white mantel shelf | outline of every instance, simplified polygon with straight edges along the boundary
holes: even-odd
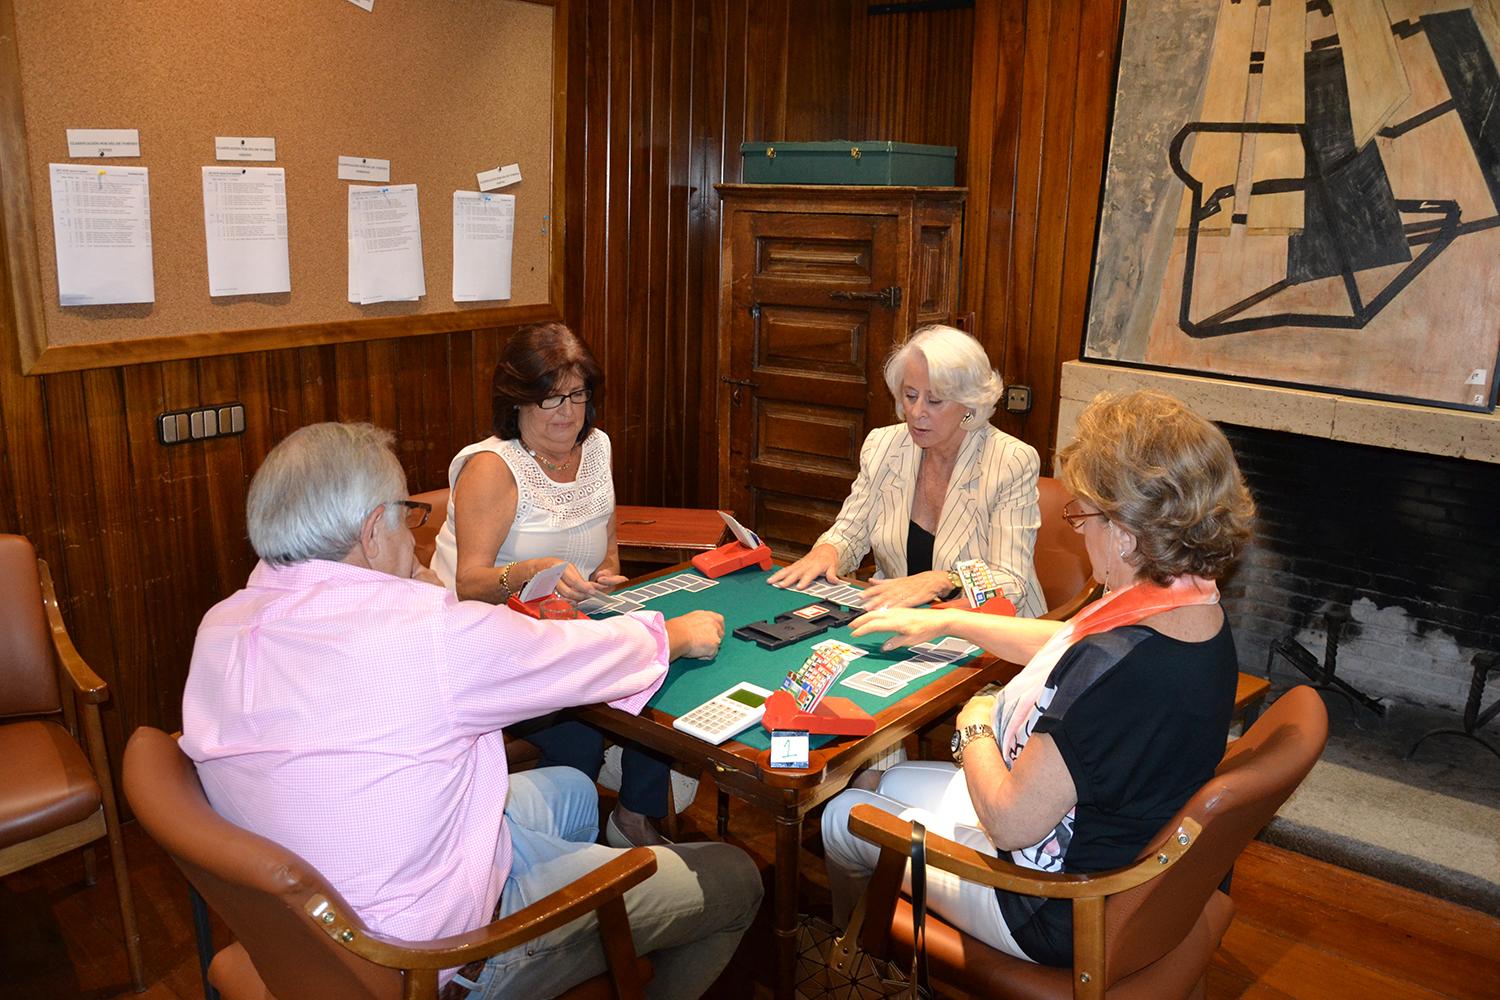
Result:
[[[1359,398],[1331,393],[1279,387],[1073,360],[1062,365],[1057,447],[1070,441],[1078,414],[1098,392],[1152,388],[1170,394],[1213,421],[1307,435],[1333,440],[1500,464],[1500,417],[1493,413],[1479,413]]]

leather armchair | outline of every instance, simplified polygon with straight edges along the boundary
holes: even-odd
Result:
[[[136,730],[127,745],[123,780],[126,796],[143,828],[157,841],[235,934],[238,942],[217,953],[209,970],[210,981],[226,1000],[269,1000],[313,996],[328,1000],[385,1000],[438,997],[438,971],[497,954],[596,911],[609,971],[563,994],[567,1000],[642,997],[650,962],[636,957],[622,895],[656,871],[655,855],[647,848],[632,849],[574,883],[508,917],[469,932],[427,942],[403,941],[371,932],[330,884],[310,864],[291,852],[218,816],[206,799],[193,764],[166,732],[144,727]]]
[[[1043,967],[996,951],[927,913],[927,955],[932,978],[977,996],[1010,1000],[1075,997],[1153,1000],[1203,995],[1205,971],[1234,913],[1233,902],[1221,888],[1238,856],[1301,782],[1323,751],[1328,717],[1320,697],[1307,685],[1289,690],[1227,751],[1215,775],[1160,832],[1130,867],[1091,875],[1036,873],[929,833],[927,840],[927,864],[971,880],[1019,893],[1074,900],[1074,968]],[[912,950],[912,916],[909,902],[899,895],[910,846],[910,824],[867,803],[851,810],[850,831],[881,846],[881,859],[866,894],[864,925],[835,946],[848,949],[853,937],[873,956],[909,966]]]
[[[1050,477],[1039,477],[1038,484],[1041,518],[1034,549],[1034,567],[1048,611],[1040,617],[1052,620],[1067,620],[1103,594],[1103,588],[1092,577],[1092,568],[1083,537],[1062,518],[1063,507],[1074,498],[1058,480]]]
[[[59,609],[48,568],[25,537],[0,534],[0,605],[5,611],[0,626],[0,877],[83,846],[86,882],[95,882],[94,841],[108,837],[132,983],[137,993],[144,989],[139,937],[116,804],[98,706],[108,698],[107,684],[85,663],[69,637]],[[80,720],[87,754],[77,740]]]

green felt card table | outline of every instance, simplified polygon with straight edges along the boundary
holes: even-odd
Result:
[[[725,617],[725,637],[717,658],[707,661],[683,659],[673,663],[666,681],[641,715],[632,715],[601,705],[579,708],[575,713],[605,731],[662,752],[711,778],[720,790],[719,837],[727,835],[727,798],[737,798],[774,816],[776,830],[773,899],[777,960],[776,997],[793,998],[800,848],[804,818],[810,811],[843,789],[856,770],[931,723],[954,716],[958,708],[984,684],[1010,679],[1018,668],[985,655],[962,660],[914,680],[885,699],[835,683],[828,694],[850,698],[876,718],[876,731],[865,737],[815,737],[807,768],[791,770],[770,767],[768,734],[759,725],[716,747],[672,728],[673,719],[742,680],[775,691],[788,671],[801,664],[814,643],[836,637],[868,651],[844,672],[876,671],[910,656],[906,651],[880,652],[881,637],[853,638],[847,628],[836,628],[773,652],[732,636],[734,628],[814,603],[813,595],[771,587],[765,580],[770,574],[753,567],[720,578],[717,585],[698,591],[681,590],[650,599],[644,606],[670,617],[697,609],[715,610]],[[633,581],[620,592],[694,570],[687,563]]]

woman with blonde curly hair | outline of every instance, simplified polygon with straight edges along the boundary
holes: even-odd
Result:
[[[845,919],[875,864],[878,849],[847,832],[851,806],[868,801],[969,846],[1034,869],[1052,872],[1094,872],[1129,864],[1164,823],[1211,777],[1224,751],[1237,681],[1237,655],[1216,587],[1249,538],[1254,507],[1223,432],[1167,395],[1146,391],[1096,397],[1077,422],[1076,440],[1058,454],[1063,482],[1076,496],[1063,515],[1084,537],[1095,575],[1108,593],[1067,623],[1004,618],[961,611],[893,609],[870,613],[854,622],[854,633],[891,632],[887,650],[947,635],[963,637],[1010,661],[1028,664],[995,696],[976,696],[959,711],[952,750],[955,763],[920,761],[891,768],[874,792],[849,789],[828,804],[822,827],[836,918]],[[1072,964],[1071,904],[998,891],[933,870],[927,888],[929,906],[948,921],[1004,952],[1044,964]]]

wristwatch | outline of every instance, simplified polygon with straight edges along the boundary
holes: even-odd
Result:
[[[986,724],[975,724],[955,730],[950,742],[950,749],[955,763],[962,767],[965,748],[972,742],[978,739],[984,739],[997,740],[996,735],[992,727]]]

